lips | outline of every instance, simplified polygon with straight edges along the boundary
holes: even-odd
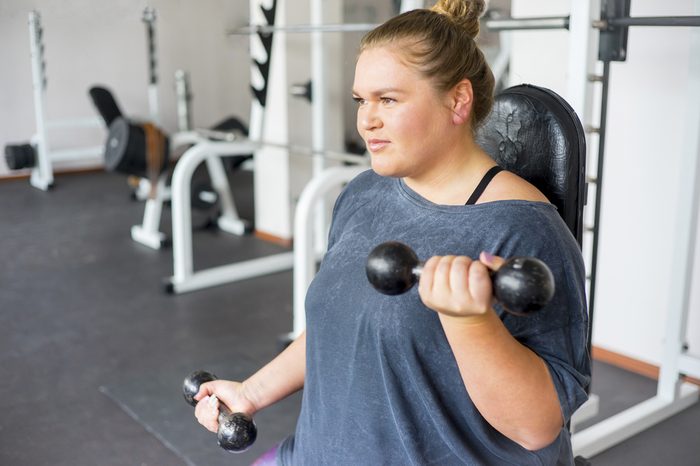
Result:
[[[375,138],[367,140],[367,147],[370,152],[376,152],[381,150],[387,146],[390,142],[391,141],[380,139],[373,139]]]

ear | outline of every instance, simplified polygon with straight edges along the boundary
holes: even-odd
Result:
[[[471,83],[468,79],[463,79],[455,85],[450,94],[450,101],[451,109],[453,113],[452,120],[455,125],[461,125],[469,121],[469,118],[471,113],[473,98],[473,91]]]

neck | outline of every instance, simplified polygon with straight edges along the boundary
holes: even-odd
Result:
[[[486,171],[495,163],[470,137],[461,144],[455,145],[453,150],[441,154],[439,163],[435,163],[431,168],[415,176],[404,177],[404,182],[413,190],[426,199],[434,203],[444,205],[463,205],[477,185]]]

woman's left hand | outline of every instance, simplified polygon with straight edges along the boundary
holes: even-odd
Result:
[[[421,273],[418,289],[419,294],[424,304],[431,309],[443,314],[456,317],[482,316],[492,308],[493,297],[492,282],[489,271],[497,271],[504,262],[503,258],[482,252],[478,261],[465,256],[434,256],[426,262]]]

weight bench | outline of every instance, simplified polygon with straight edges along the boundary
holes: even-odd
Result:
[[[210,141],[207,135],[194,131],[177,132],[170,137],[154,125],[131,120],[123,114],[110,90],[101,86],[94,86],[89,89],[89,96],[108,129],[108,135],[105,151],[105,169],[136,177],[140,180],[133,196],[146,201],[142,223],[131,227],[132,239],[153,249],[160,249],[166,241],[165,235],[159,231],[163,203],[171,197],[170,189],[166,184],[170,156],[177,147],[193,146]],[[251,147],[238,145],[230,153],[216,151],[199,161],[206,162],[207,179],[202,175],[194,177],[200,181],[191,180],[196,184],[189,197],[191,204],[200,214],[197,222],[192,222],[192,213],[190,209],[190,222],[202,227],[214,222],[223,230],[238,235],[250,232],[250,224],[239,217],[221,156],[231,156],[235,168],[252,157]],[[246,136],[248,129],[237,118],[230,117],[213,127],[216,132],[234,131]],[[154,158],[151,144],[157,138],[162,149]]]

